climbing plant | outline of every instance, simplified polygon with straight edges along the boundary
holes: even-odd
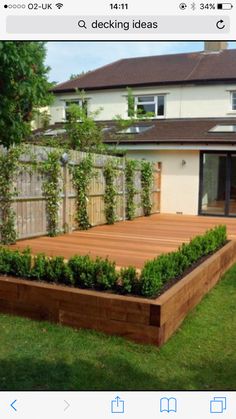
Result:
[[[60,161],[62,153],[61,149],[56,148],[46,152],[48,153],[46,159],[42,162],[41,166],[41,170],[43,175],[43,182],[42,186],[43,194],[46,199],[46,210],[48,222],[48,232],[49,236],[56,236],[59,232],[58,222],[59,220],[59,207],[61,199],[62,187],[60,182],[61,174],[61,163]]]
[[[127,160],[126,163],[125,171],[126,185],[126,216],[128,220],[132,220],[135,216],[135,208],[136,208],[134,200],[136,192],[135,183],[135,171],[137,167],[137,161],[133,160]]]
[[[144,160],[141,163],[141,187],[142,185],[141,199],[144,215],[147,216],[151,215],[152,204],[151,197],[152,188],[153,182],[153,168],[152,163]]]
[[[19,146],[13,146],[7,149],[1,148],[0,151],[0,238],[2,243],[7,245],[15,243],[17,236],[15,226],[15,212],[12,207],[12,202],[15,196],[17,196],[17,189],[15,185],[16,180],[18,175],[20,171],[20,167],[19,158],[23,151],[23,147]]]
[[[116,220],[116,204],[117,190],[115,185],[115,181],[117,173],[116,168],[117,163],[116,160],[108,160],[105,165],[104,168],[103,172],[105,180],[105,193],[104,197],[105,211],[105,215],[107,223],[108,224],[114,224]]]
[[[91,227],[87,210],[88,195],[88,191],[91,179],[93,175],[93,166],[92,159],[91,155],[89,155],[85,158],[77,165],[70,166],[70,170],[72,175],[72,182],[76,192],[76,214],[75,218],[77,222],[80,229],[82,230],[86,230]]]

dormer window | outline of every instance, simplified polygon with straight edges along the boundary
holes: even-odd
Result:
[[[140,96],[135,96],[134,99],[134,112],[136,116],[142,117],[141,116],[153,118],[164,118],[165,114],[165,96],[163,95],[144,95]]]

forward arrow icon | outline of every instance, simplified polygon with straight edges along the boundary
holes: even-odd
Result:
[[[70,406],[70,404],[65,400],[64,399],[65,405],[64,411],[66,411]]]

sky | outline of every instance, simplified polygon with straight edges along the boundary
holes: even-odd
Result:
[[[132,57],[178,53],[187,52],[200,51],[204,49],[204,42],[127,42],[95,42],[47,42],[47,57],[46,62],[51,68],[49,75],[49,79],[58,83],[68,80],[72,74],[78,74],[84,71],[92,70],[122,58],[128,58]],[[236,42],[229,42],[229,48],[236,48]]]

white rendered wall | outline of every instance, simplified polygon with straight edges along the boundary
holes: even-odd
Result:
[[[236,111],[231,111],[231,95],[230,91],[236,90],[236,85],[206,85],[200,86],[196,85],[182,86],[171,86],[133,89],[133,95],[152,94],[166,94],[166,118],[180,118],[213,117],[229,117],[236,116]],[[88,107],[90,112],[94,112],[101,108],[101,111],[96,119],[101,120],[111,120],[117,115],[127,119],[127,93],[126,89],[87,92],[88,102]],[[65,116],[64,107],[65,100],[79,98],[78,94],[65,94],[57,95],[55,101],[51,107],[52,123],[58,122],[62,122]]]
[[[198,215],[199,176],[199,151],[164,151],[128,151],[128,157],[138,159],[146,158],[148,160],[162,163],[161,192],[161,213],[167,213],[174,214],[179,213],[193,215]],[[186,164],[182,165],[184,160]]]

